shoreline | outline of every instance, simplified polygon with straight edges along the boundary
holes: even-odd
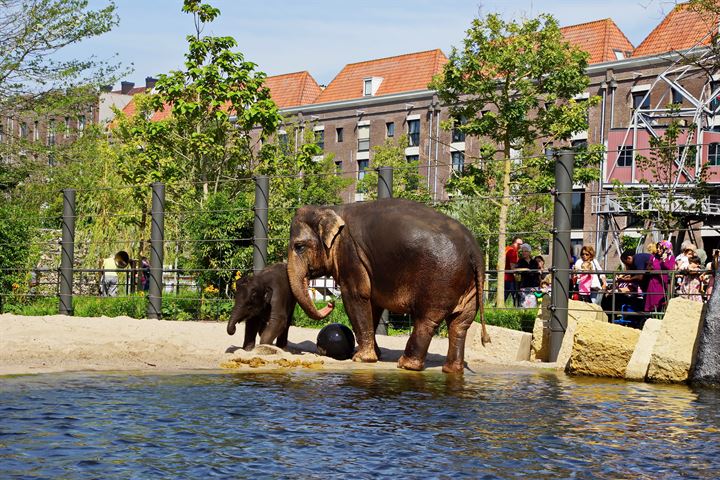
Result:
[[[239,324],[234,336],[227,335],[224,322],[188,322],[143,319],[124,317],[75,317],[58,315],[37,317],[2,314],[0,320],[0,376],[69,372],[140,372],[144,373],[209,372],[287,371],[292,368],[319,370],[397,370],[397,360],[403,353],[408,336],[376,336],[383,356],[377,363],[360,363],[349,360],[337,360],[315,354],[315,342],[319,329],[314,329],[290,326],[287,352],[271,346],[259,346],[249,353],[240,348],[244,334],[244,324]],[[473,342],[468,338],[465,359],[471,373],[477,369],[536,370],[552,366],[520,362],[496,361],[471,348]],[[448,345],[448,338],[434,337],[428,352],[425,371],[441,371]],[[228,363],[237,358],[242,363],[231,369]]]

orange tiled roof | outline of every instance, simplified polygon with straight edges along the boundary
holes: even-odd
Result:
[[[379,77],[383,79],[375,95],[378,96],[411,91],[427,89],[432,77],[442,71],[443,65],[447,62],[447,58],[440,49],[432,50],[355,63],[346,65],[343,69],[319,95],[314,103],[324,103],[328,102],[354,99],[363,97],[363,79],[370,77]]]
[[[306,71],[292,73],[268,77],[265,80],[265,84],[270,90],[273,101],[277,104],[279,108],[286,108],[313,103],[320,94],[322,90],[310,73]]]
[[[709,32],[718,33],[718,19],[705,14],[701,14],[689,7],[688,3],[676,6],[636,49],[633,55],[635,57],[654,55],[674,51],[686,50],[698,44],[705,45],[709,44],[711,40]]]
[[[617,60],[616,51],[620,51],[626,57],[630,56],[634,48],[632,44],[617,26],[611,18],[604,19],[560,28],[566,41],[589,53],[589,64],[593,64]]]

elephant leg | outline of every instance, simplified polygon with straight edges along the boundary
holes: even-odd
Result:
[[[284,348],[287,344],[288,323],[287,318],[283,316],[275,317],[271,316],[265,326],[260,333],[260,344],[272,345],[277,338],[277,346]],[[284,344],[281,346],[282,340],[284,334]]]
[[[372,306],[373,328],[373,332],[377,332],[378,326],[380,322],[382,314],[384,309],[376,306]],[[381,351],[378,344],[376,335],[373,335],[374,343],[374,348],[377,358],[380,359],[381,357]]]
[[[354,331],[358,344],[358,348],[353,357],[353,361],[364,362],[377,362],[378,358],[376,351],[375,333],[372,328],[373,324],[373,314],[371,305],[369,299],[355,297],[344,301],[345,309]]]
[[[432,311],[417,315],[410,338],[408,340],[404,353],[400,358],[398,362],[398,367],[409,370],[422,370],[431,340],[436,331],[439,324],[445,317],[447,313],[443,311]]]
[[[280,348],[284,349],[287,347],[288,341],[288,337],[290,325],[290,321],[289,323],[288,321],[285,327],[279,336],[277,337],[276,346]]]
[[[245,322],[245,333],[243,345],[243,349],[247,351],[251,351],[255,347],[256,341],[256,337],[258,333],[260,326],[260,319],[256,318],[252,318]]]
[[[461,312],[453,314],[448,320],[448,335],[449,345],[445,363],[442,369],[444,373],[462,373],[464,369],[464,353],[467,331],[472,324],[477,313],[473,304],[467,304]],[[482,335],[487,335],[483,328]]]

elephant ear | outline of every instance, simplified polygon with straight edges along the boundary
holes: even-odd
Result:
[[[324,209],[318,213],[320,217],[318,225],[319,234],[326,248],[330,249],[335,239],[345,225],[344,220],[331,209]]]

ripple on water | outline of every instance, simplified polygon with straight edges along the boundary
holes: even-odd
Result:
[[[670,478],[682,475],[689,478],[713,478],[720,464],[720,411],[718,391],[570,377],[540,372],[495,372],[457,377],[431,373],[364,371],[157,375],[64,374],[0,379],[0,475],[54,478],[118,477],[122,478],[193,477],[288,478],[371,478],[393,476],[439,478],[505,478],[524,475],[542,478]]]

